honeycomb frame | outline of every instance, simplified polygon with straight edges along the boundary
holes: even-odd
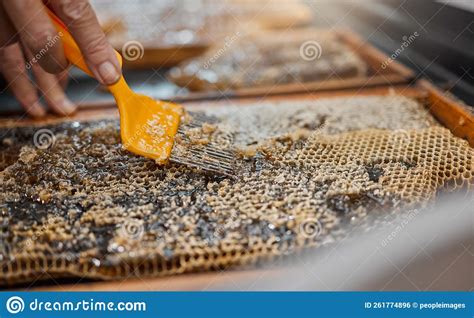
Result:
[[[302,235],[283,241],[284,233],[279,236],[279,240],[265,241],[261,239],[265,232],[247,238],[247,242],[230,230],[229,237],[219,238],[219,245],[203,246],[195,245],[193,250],[175,249],[170,257],[163,248],[159,254],[155,248],[130,255],[131,251],[137,248],[137,241],[121,242],[126,245],[128,256],[121,255],[117,264],[113,259],[98,259],[94,253],[78,256],[65,254],[61,257],[40,255],[33,250],[15,254],[14,260],[4,261],[6,245],[2,245],[2,270],[1,285],[31,281],[45,272],[54,277],[86,276],[101,279],[117,279],[132,276],[156,276],[217,269],[260,262],[311,247],[332,243],[344,233],[344,222],[357,223],[381,207],[387,208],[394,213],[426,203],[436,197],[438,191],[456,191],[467,189],[469,195],[474,184],[472,159],[474,150],[465,141],[453,136],[448,130],[439,126],[415,100],[400,98],[398,103],[389,103],[398,97],[375,97],[370,103],[365,96],[354,104],[354,98],[340,98],[338,104],[331,98],[316,101],[276,103],[285,116],[296,118],[296,124],[290,121],[288,127],[280,120],[265,135],[250,136],[249,126],[241,125],[239,133],[253,137],[245,144],[246,139],[238,138],[234,140],[245,163],[240,168],[248,191],[259,189],[258,185],[271,188],[272,193],[277,193],[280,182],[292,181],[294,190],[287,193],[290,200],[306,203],[291,212],[294,219],[276,219],[270,222],[266,219],[255,227],[249,226],[249,232],[268,227],[272,232],[284,224],[283,229],[299,229],[308,220],[316,220],[323,225],[319,236],[313,237]],[[184,172],[191,175],[198,183],[206,179],[204,191],[213,191],[217,193],[209,198],[209,204],[221,211],[226,210],[226,205],[240,208],[244,210],[257,208],[277,212],[272,216],[281,216],[278,209],[288,210],[287,202],[270,197],[266,200],[245,204],[235,198],[239,192],[232,188],[232,181],[213,179],[177,166],[172,166],[167,168],[172,180],[180,180]],[[100,157],[105,147],[112,147],[118,138],[116,122],[100,121],[97,126],[85,124],[75,131],[74,124],[54,126],[58,131],[58,146],[63,146],[55,158],[70,151],[71,141],[80,142],[82,137],[103,141],[90,146],[89,155],[94,158]],[[247,107],[242,113],[242,107],[219,109],[210,107],[205,111],[223,118],[241,115],[246,117],[245,111],[259,113],[265,107],[270,113],[275,103]],[[104,222],[105,229],[110,230],[107,219],[115,226],[128,218],[121,209],[112,209],[104,219],[95,219],[94,213],[101,211],[92,209],[81,213],[86,222]],[[161,176],[162,172],[144,159],[131,157],[116,146],[112,151],[141,167],[136,179],[139,184],[149,170],[154,170],[153,176]],[[375,116],[366,120],[365,127],[352,126],[353,116],[361,112],[364,103],[370,104],[364,111],[374,110],[385,100],[384,114],[378,115],[390,120],[384,121]],[[434,165],[425,164],[421,170],[413,156],[420,156],[428,163],[437,152],[443,161],[443,165],[451,164],[465,170],[450,174]],[[25,146],[21,151],[18,164],[27,166],[33,152],[48,160],[48,149],[40,150]],[[2,241],[8,230],[5,221],[11,211],[5,209],[5,197],[2,197]],[[380,160],[363,159],[373,149],[382,149],[388,155]],[[263,183],[261,178],[252,178],[253,169],[259,169],[260,174],[270,174],[271,182]],[[405,178],[424,181],[419,185],[408,189],[401,181]],[[307,106],[325,110],[309,118],[304,111]],[[46,202],[51,199],[50,194],[35,191],[35,199]],[[54,232],[45,235],[45,242],[54,242],[48,235],[65,235],[65,240],[71,238],[70,233]],[[367,140],[365,146],[354,147],[347,140]],[[126,212],[135,215],[148,215],[145,208]],[[338,154],[341,160],[331,163],[324,160],[331,155]],[[380,170],[398,171],[402,178],[397,178]],[[220,190],[224,200],[219,200],[219,190],[211,190],[217,184],[223,184]],[[318,158],[314,164],[302,159],[309,155]],[[223,130],[228,133],[238,128],[224,125]],[[41,167],[36,167],[37,176],[48,178],[41,171]],[[314,203],[323,209],[330,209],[333,213],[314,209]],[[436,152],[428,146],[433,144],[444,151]],[[347,187],[347,180],[352,180],[358,187]],[[240,249],[232,244],[233,240],[240,240]],[[319,175],[318,171],[332,171],[333,174]],[[21,180],[21,173],[7,177]],[[30,227],[16,229],[27,234]],[[302,105],[288,109],[288,103]],[[1,177],[3,187],[6,179],[3,171]],[[55,224],[54,214],[50,221],[46,225]],[[294,167],[295,158],[303,164]],[[369,189],[369,192],[360,194],[360,189]],[[420,194],[406,196],[406,191]],[[342,213],[344,218],[336,218],[337,213]],[[205,215],[212,215],[213,211],[205,211]],[[232,220],[232,214],[226,214],[228,220]],[[21,243],[9,243],[9,248]],[[367,201],[373,206],[366,210]],[[391,186],[384,190],[384,182]],[[261,214],[252,220],[261,220]],[[303,147],[306,141],[311,147]],[[68,185],[57,185],[67,189]],[[299,187],[304,179],[304,187]],[[262,202],[273,206],[263,206]],[[329,179],[330,185],[324,188]]]

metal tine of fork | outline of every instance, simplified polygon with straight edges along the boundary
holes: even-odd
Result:
[[[209,162],[204,162],[193,160],[189,160],[188,158],[172,156],[170,158],[173,162],[197,168],[201,170],[213,173],[218,173],[232,177],[234,177],[234,171],[232,167],[233,166],[228,166],[209,164]]]
[[[235,158],[229,150],[217,148],[218,145],[213,143],[209,143],[201,148],[191,148],[194,150],[199,150],[197,151],[213,154],[231,159],[233,159]]]
[[[190,151],[191,154],[197,159],[203,159],[204,161],[208,160],[209,161],[216,162],[214,161],[221,162],[227,164],[232,165],[234,161],[232,158],[225,158],[217,156],[213,156],[199,151]]]
[[[230,174],[233,174],[233,171],[231,167],[219,165],[219,164],[216,165],[210,164],[207,162],[203,163],[205,162],[192,161],[194,162],[189,163],[195,166],[204,170],[210,171],[214,171],[223,172]]]
[[[228,151],[223,150],[216,148],[211,145],[212,146],[206,147],[206,153],[217,156],[219,157],[228,159],[233,160],[235,159],[234,155]]]
[[[218,144],[211,142],[206,145],[196,147],[190,146],[185,153],[171,153],[170,160],[177,163],[197,168],[203,171],[225,175],[231,177],[235,177],[234,169],[235,157],[231,151],[229,150],[219,148]],[[218,118],[209,116],[201,112],[190,112],[191,118],[190,122],[180,126],[177,133],[185,140],[190,140],[189,136],[186,133],[186,129],[199,128],[208,123],[213,124],[218,122]]]
[[[235,158],[233,157],[228,156],[224,157],[220,155],[212,154],[206,152],[201,150],[193,149],[189,149],[187,154],[191,154],[190,160],[199,160],[202,162],[208,162],[211,164],[215,164],[215,163],[219,164],[223,166],[227,166],[232,168],[235,160]]]
[[[181,158],[177,158],[176,161],[183,162],[185,161],[197,167],[202,168],[206,170],[213,171],[222,171],[226,172],[230,174],[233,174],[233,168],[231,165],[227,165],[220,163],[213,162],[207,161],[193,160],[189,160]]]
[[[213,155],[208,153],[204,153],[199,151],[190,151],[191,154],[197,158],[203,159],[204,161],[208,160],[209,161],[216,162],[214,161],[220,162],[224,164],[232,165],[234,162],[234,158],[224,157],[217,155]]]
[[[234,177],[234,171],[233,162],[229,160],[223,160],[219,158],[211,157],[200,152],[189,152],[193,155],[189,157],[185,157],[177,155],[171,155],[170,160],[174,162],[201,169],[201,170],[214,173],[218,173]]]

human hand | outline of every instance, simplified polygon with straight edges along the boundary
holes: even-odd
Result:
[[[73,113],[77,107],[66,97],[63,89],[67,81],[67,69],[69,64],[65,57],[61,41],[61,34],[56,31],[43,6],[48,5],[65,24],[79,46],[89,68],[101,84],[108,85],[115,83],[120,78],[121,68],[114,51],[107,41],[94,12],[87,0],[0,0],[0,71],[4,76],[10,89],[29,115],[36,117],[43,117],[46,112],[40,103],[38,91],[42,94],[49,108],[59,115],[67,115]],[[30,80],[29,73],[30,68],[34,77],[34,81]]]

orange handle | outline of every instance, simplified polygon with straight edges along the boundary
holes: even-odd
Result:
[[[67,29],[66,25],[46,6],[45,9],[51,19],[53,24],[57,30],[62,41],[65,54],[66,57],[71,63],[79,68],[91,77],[95,77],[89,69],[83,57],[80,49],[72,36]],[[118,52],[114,50],[115,51],[120,64],[122,66],[122,57]]]

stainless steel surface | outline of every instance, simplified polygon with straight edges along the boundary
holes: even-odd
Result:
[[[468,291],[474,289],[474,278],[472,270],[474,263],[474,227],[473,215],[474,197],[469,198],[453,196],[441,198],[440,203],[426,210],[416,213],[410,217],[402,217],[372,233],[354,232],[351,236],[328,248],[295,258],[279,267],[284,267],[276,279],[274,273],[275,267],[269,267],[261,271],[260,280],[242,280],[229,285],[213,284],[209,289],[222,290],[365,290],[395,291],[400,290],[461,290]]]

